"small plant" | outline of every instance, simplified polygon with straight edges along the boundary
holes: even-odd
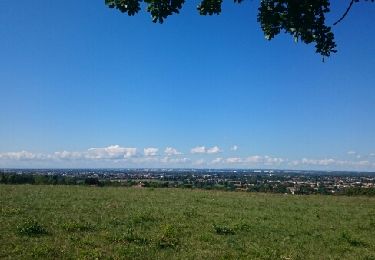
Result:
[[[162,233],[158,240],[157,244],[159,248],[175,248],[179,243],[179,239],[177,235],[177,231],[174,227],[170,225],[166,225],[163,229]]]
[[[23,223],[18,226],[17,227],[18,232],[20,235],[33,236],[37,236],[44,235],[48,234],[47,230],[35,220],[33,219],[28,219]]]
[[[129,243],[134,243],[140,245],[145,245],[149,244],[149,240],[145,238],[140,236],[136,233],[135,232],[133,228],[129,228],[127,232],[124,236],[124,240]]]
[[[220,235],[231,235],[235,234],[235,233],[234,229],[231,228],[227,226],[222,225],[218,225],[214,224],[213,227],[216,233]]]
[[[184,216],[188,218],[193,218],[198,216],[197,209],[195,208],[189,208],[187,209],[183,212],[183,214]]]
[[[10,216],[19,214],[21,211],[21,209],[16,207],[13,207],[5,206],[0,209],[0,214],[7,216]]]
[[[31,251],[31,256],[35,259],[42,259],[40,258],[47,259],[54,259],[58,258],[58,252],[56,249],[56,248],[43,244],[38,244],[32,248]]]
[[[150,244],[152,242],[151,240],[141,236],[132,228],[128,228],[128,230],[124,233],[120,235],[117,235],[110,237],[110,241],[117,243],[127,244],[146,245]]]
[[[235,230],[239,231],[243,231],[246,232],[251,231],[252,227],[249,224],[245,223],[240,223],[235,226]]]
[[[92,231],[95,229],[94,227],[91,223],[87,222],[82,222],[70,221],[66,223],[65,223],[62,225],[63,229],[69,232],[87,232]]]
[[[358,240],[349,235],[348,233],[344,232],[342,234],[342,238],[348,243],[352,246],[355,247],[365,247],[368,245],[365,242]]]
[[[143,213],[139,213],[132,216],[132,220],[131,220],[134,225],[141,224],[143,224],[151,222],[155,222],[156,220],[156,219],[152,213],[142,212]]]

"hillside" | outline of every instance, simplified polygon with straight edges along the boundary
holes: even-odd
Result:
[[[375,198],[364,197],[322,196],[300,196],[237,192],[208,191],[183,189],[161,189],[69,186],[17,185],[0,185],[0,258],[48,258],[121,259],[133,258],[144,259],[238,259],[375,259]]]

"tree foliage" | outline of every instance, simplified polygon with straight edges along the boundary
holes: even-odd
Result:
[[[326,15],[330,10],[330,0],[261,0],[259,5],[257,19],[265,35],[266,39],[270,40],[280,33],[283,32],[290,34],[296,41],[301,41],[307,44],[315,43],[316,52],[320,54],[324,57],[328,57],[333,53],[337,52],[332,27],[326,24]],[[111,8],[115,8],[122,12],[132,16],[138,13],[141,9],[141,3],[143,2],[147,5],[147,10],[151,15],[153,22],[163,23],[168,16],[179,13],[186,0],[105,0],[105,4]],[[221,13],[223,0],[201,0],[196,7],[200,15],[217,15]],[[351,0],[346,11],[340,19],[333,24],[335,25],[342,21],[349,12],[354,3],[361,1],[359,0]],[[232,0],[236,3],[240,3],[245,0]],[[375,0],[361,0],[374,2]]]

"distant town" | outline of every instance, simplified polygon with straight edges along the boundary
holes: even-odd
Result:
[[[277,193],[294,194],[357,195],[375,195],[375,172],[354,172],[277,170],[252,169],[248,170],[237,169],[1,169],[0,174],[0,183],[7,184],[39,184],[62,185],[81,185],[138,187],[139,188],[197,188],[201,189]]]

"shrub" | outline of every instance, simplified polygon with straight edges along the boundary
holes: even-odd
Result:
[[[86,179],[85,177],[84,183],[87,185],[94,185],[99,186],[100,183],[98,178],[92,177],[87,177]]]
[[[222,225],[218,225],[214,224],[213,227],[216,233],[220,235],[231,235],[235,234],[235,233],[234,229],[231,228],[227,226]]]
[[[35,236],[44,235],[48,234],[47,230],[35,220],[31,219],[29,219],[22,223],[21,225],[17,226],[18,233],[22,235],[31,236]]]
[[[179,245],[179,240],[177,234],[178,233],[174,226],[169,225],[165,225],[167,226],[164,226],[160,237],[159,238],[157,242],[158,247],[161,248],[173,248]]]

